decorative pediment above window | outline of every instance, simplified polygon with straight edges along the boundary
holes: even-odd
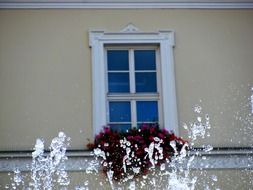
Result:
[[[121,30],[122,31],[116,32],[109,32],[105,30],[91,30],[89,33],[89,43],[91,47],[92,47],[96,40],[97,41],[108,43],[142,43],[146,44],[148,43],[150,44],[159,43],[162,41],[167,40],[167,43],[169,43],[169,45],[173,46],[175,45],[174,32],[173,30],[159,30],[156,32],[146,32],[142,31],[133,24],[131,23]]]
[[[125,28],[120,31],[123,33],[133,33],[140,32],[140,31],[136,26],[131,23],[129,23]]]

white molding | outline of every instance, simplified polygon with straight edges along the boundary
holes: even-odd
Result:
[[[200,151],[194,152],[196,151],[190,151],[189,154],[190,156],[187,156],[183,163],[183,168],[187,168],[190,157],[195,155],[194,160],[191,160],[190,169],[202,169],[206,170],[211,169],[251,169],[252,171],[253,165],[253,158],[252,160],[253,150],[226,150],[224,151],[214,151],[206,152]],[[0,172],[13,172],[15,168],[19,168],[21,172],[27,171],[27,172],[31,171],[32,156],[31,153],[13,153],[9,152],[4,154],[0,152]],[[95,159],[92,153],[88,151],[68,152],[67,150],[66,154],[67,158],[65,167],[66,171],[84,171],[93,163],[97,161],[96,168],[99,171],[101,168],[100,161]],[[205,159],[202,157],[205,156]]]
[[[163,114],[163,126],[169,130],[173,130],[178,135],[178,124],[175,85],[174,63],[173,54],[173,48],[175,44],[174,36],[174,32],[171,30],[164,30],[156,32],[143,32],[131,24],[128,24],[124,29],[119,32],[106,32],[102,30],[94,30],[89,32],[89,43],[92,50],[92,72],[93,94],[93,123],[94,135],[98,133],[106,123],[106,95],[105,91],[106,87],[105,78],[106,78],[103,58],[104,56],[104,45],[117,44],[125,45],[132,44],[145,44],[149,45],[154,44],[158,44],[160,47],[161,70],[162,96],[163,104],[162,108]]]
[[[140,31],[136,26],[131,23],[129,24],[122,30],[120,31],[123,33],[133,33],[140,32]]]
[[[217,2],[207,1],[175,2],[171,1],[165,2],[149,2],[151,1],[145,2],[146,1],[140,2],[126,2],[128,1],[120,2],[75,2],[59,2],[55,1],[49,2],[28,2],[6,1],[2,1],[0,4],[0,9],[253,9],[253,2],[251,1],[242,2],[228,1],[223,1]]]

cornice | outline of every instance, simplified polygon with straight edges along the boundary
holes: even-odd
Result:
[[[239,149],[233,150],[235,149],[219,150],[213,150],[209,152],[199,151],[190,151],[188,156],[186,158],[182,163],[183,168],[198,169],[248,169],[252,169],[253,165],[253,161],[252,157],[253,153],[252,149]],[[14,169],[18,167],[21,171],[31,171],[32,155],[32,151],[20,152],[16,152],[10,151],[5,153],[0,151],[0,172],[13,172]],[[91,162],[94,167],[92,168],[98,171],[101,170],[99,160],[94,159],[92,152],[88,151],[73,150],[65,152],[68,159],[65,167],[66,171],[84,171],[91,168]],[[187,164],[189,160],[194,154],[195,156],[194,160],[191,160],[190,168]]]
[[[224,1],[226,0],[220,1],[203,0],[195,1],[177,1],[179,2],[171,1],[160,1],[154,2],[147,0],[130,1],[125,0],[121,1],[105,1],[107,0],[101,1],[75,1],[71,0],[67,1],[35,1],[31,2],[10,0],[0,1],[0,9],[253,9],[253,1]]]

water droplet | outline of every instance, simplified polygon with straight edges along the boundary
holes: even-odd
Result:
[[[89,185],[89,181],[87,179],[84,183],[85,186],[88,186]]]
[[[196,113],[201,113],[202,109],[202,107],[198,105],[195,105],[193,111]]]
[[[218,179],[216,175],[212,175],[211,178],[212,180],[216,182],[217,180],[218,182]]]
[[[206,145],[208,146],[204,146],[204,151],[206,152],[208,152],[214,149],[213,148],[211,145]]]
[[[183,126],[184,129],[188,130],[188,126],[184,123]]]
[[[160,170],[163,171],[167,168],[166,167],[164,163],[162,163],[160,167]]]
[[[5,186],[5,189],[9,189],[10,187],[9,183],[8,185],[7,183]]]

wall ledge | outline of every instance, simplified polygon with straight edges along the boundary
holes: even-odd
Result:
[[[185,169],[187,167],[187,163],[191,156],[195,155],[195,157],[191,164],[190,169],[253,169],[253,148],[226,148],[228,149],[220,148],[216,148],[209,152],[199,149],[195,149],[189,152],[189,154],[182,164]],[[13,152],[8,151],[3,152],[3,150],[0,154],[0,172],[12,172],[15,168],[19,168],[22,171],[30,171],[31,169],[32,158],[31,157],[31,151]],[[75,150],[71,150],[67,152],[68,159],[66,162],[66,171],[84,171],[88,170],[92,167],[91,164],[96,166],[98,171],[100,167],[99,160],[97,160],[92,156],[92,152],[88,151]]]

